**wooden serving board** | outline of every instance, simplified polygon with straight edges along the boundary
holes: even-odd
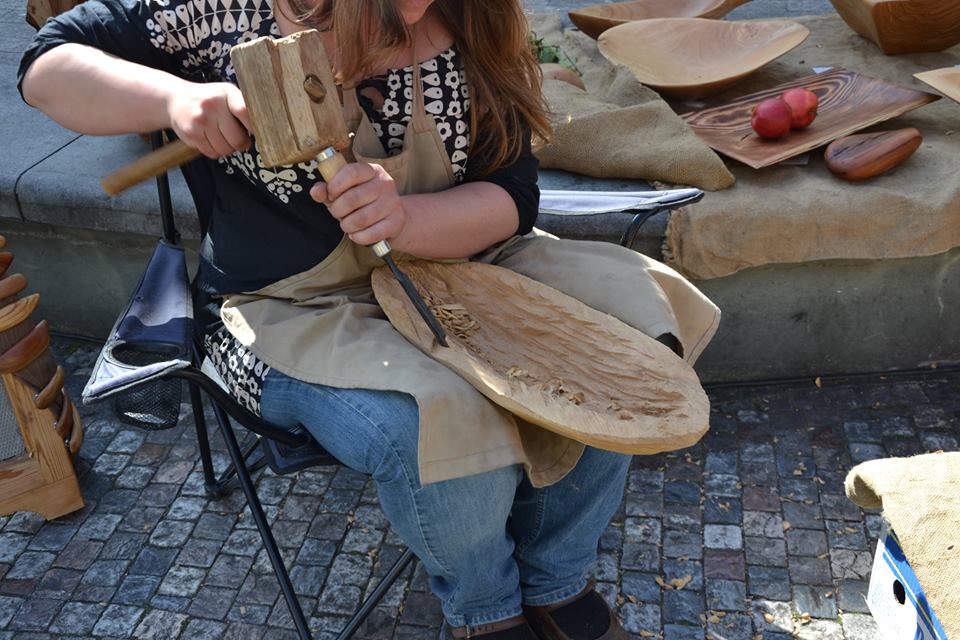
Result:
[[[595,447],[631,454],[651,454],[688,447],[697,442],[708,429],[709,402],[692,368],[665,346],[608,314],[602,313],[550,287],[502,267],[472,262],[450,264],[425,261],[405,261],[402,266],[446,329],[449,348],[440,347],[389,270],[385,267],[374,270],[372,280],[375,296],[395,328],[429,356],[451,368],[492,401],[529,422]]]
[[[892,118],[939,99],[937,95],[915,90],[843,69],[836,69],[789,82],[770,89],[744,96],[730,103],[685,114],[681,116],[705,143],[715,150],[757,169],[777,163],[828,143],[837,138]],[[804,87],[816,93],[819,99],[818,116],[812,125],[805,130],[791,131],[786,137],[776,140],[763,140],[752,131],[750,124],[752,108],[763,99],[779,96],[785,90],[794,87]]]

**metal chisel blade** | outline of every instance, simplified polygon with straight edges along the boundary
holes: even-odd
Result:
[[[439,322],[427,306],[413,283],[406,274],[401,271],[391,256],[388,254],[381,256],[389,266],[396,279],[404,290],[418,312],[428,326],[440,345],[444,347],[448,347],[445,332]]]

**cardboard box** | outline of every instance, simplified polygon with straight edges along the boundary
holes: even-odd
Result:
[[[885,528],[884,534],[879,540],[874,560],[867,596],[867,604],[884,640],[947,640],[947,636],[927,600],[916,576],[905,556],[894,532]]]

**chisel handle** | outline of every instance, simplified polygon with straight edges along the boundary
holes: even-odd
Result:
[[[332,146],[326,148],[318,154],[317,159],[320,172],[328,184],[338,172],[348,164],[343,155]],[[383,258],[391,252],[391,248],[387,240],[382,240],[370,246],[377,257]]]

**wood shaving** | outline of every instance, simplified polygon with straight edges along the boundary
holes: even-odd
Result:
[[[565,393],[562,380],[555,378],[548,382],[540,384],[540,389],[547,392],[551,397],[558,397]]]
[[[480,324],[469,313],[462,304],[447,303],[428,293],[422,296],[430,310],[439,322],[445,331],[462,340],[467,340],[479,330]]]
[[[634,420],[634,416],[629,412],[625,410],[622,410],[617,413],[617,418],[620,420]]]
[[[508,379],[511,379],[523,377],[531,377],[528,371],[523,369],[518,366],[514,365],[509,368],[506,373]]]
[[[583,403],[584,399],[584,394],[582,391],[569,395],[568,400],[579,406]]]

